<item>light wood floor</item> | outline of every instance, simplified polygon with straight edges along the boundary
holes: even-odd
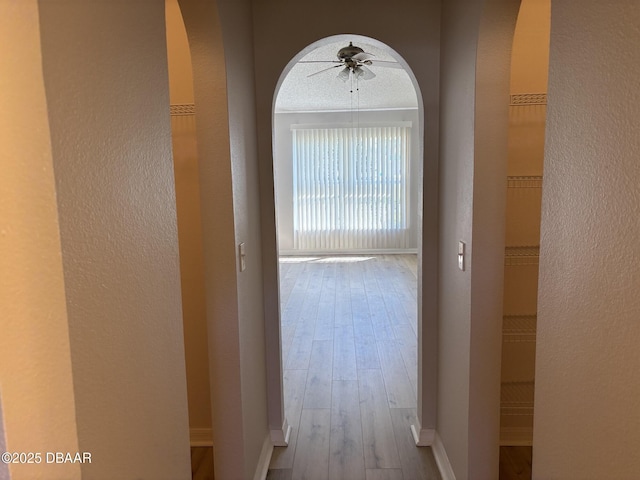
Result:
[[[332,480],[399,480],[440,479],[430,448],[415,448],[409,428],[415,419],[417,376],[416,255],[377,256],[283,258],[280,265],[284,379],[286,416],[293,427],[289,447],[274,449],[267,480],[327,479]],[[501,447],[500,452],[500,480],[525,480],[531,478],[531,447]],[[192,474],[194,480],[213,480],[213,452],[211,447],[192,447]]]
[[[394,480],[440,479],[430,448],[416,448],[409,427],[415,422],[417,390],[417,284],[415,255],[384,255],[338,257],[282,258],[280,263],[284,381],[286,417],[293,428],[288,448],[275,448],[267,479]]]

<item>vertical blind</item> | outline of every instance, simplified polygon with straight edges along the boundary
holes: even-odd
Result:
[[[359,249],[402,249],[408,246],[408,170],[410,126],[397,126],[330,128],[293,128],[293,139],[294,247],[300,250]]]

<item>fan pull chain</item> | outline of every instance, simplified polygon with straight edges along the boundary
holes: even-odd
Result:
[[[350,88],[350,105],[351,121],[352,127],[354,124],[354,100],[353,96],[354,90],[354,77],[355,79],[356,103],[356,127],[360,127],[359,94],[359,77],[352,72],[350,76],[350,81],[351,85]]]
[[[356,104],[357,112],[356,110],[357,120],[357,125],[358,129],[360,126],[360,122],[359,97],[359,78],[356,77],[356,96],[357,94],[356,100]]]
[[[350,91],[350,106],[351,124],[353,127],[354,123],[354,112],[353,97],[353,93],[354,75],[350,73],[350,84],[351,82]]]
[[[351,126],[353,126],[353,80],[355,76],[352,72],[350,76],[349,74],[349,79],[351,82],[351,90],[349,90],[349,99],[351,103]],[[357,83],[358,79],[356,79]],[[357,90],[357,86],[356,84],[356,88]]]

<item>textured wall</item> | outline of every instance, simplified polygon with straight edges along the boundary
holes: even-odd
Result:
[[[640,140],[638,136],[640,53],[640,10],[636,1],[554,0],[552,4],[547,131],[543,201],[534,429],[534,455],[533,476],[537,479],[635,479],[640,471],[639,382],[640,296],[640,258],[635,244],[640,234],[639,164]]]
[[[188,422],[173,169],[168,108],[169,104],[163,0],[131,2],[51,0],[40,4],[44,75],[50,122],[71,346],[79,447],[92,453],[96,461],[82,467],[84,478],[189,478]]]
[[[2,410],[2,399],[0,396],[0,451],[5,452],[7,451],[4,423],[4,418]],[[3,462],[0,466],[0,480],[9,480],[9,465]],[[79,469],[75,469],[75,472],[78,472]]]
[[[16,2],[0,2],[0,87],[3,93],[0,117],[0,231],[0,391],[4,421],[7,451],[14,452],[78,451],[78,445],[67,317],[50,138],[41,62],[38,8],[35,0]],[[11,465],[12,480],[59,479],[80,479],[80,466],[43,464],[36,465]],[[0,478],[6,478],[7,469],[0,466]]]

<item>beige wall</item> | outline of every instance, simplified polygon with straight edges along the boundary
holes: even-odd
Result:
[[[183,314],[189,410],[189,419],[193,441],[211,441],[211,412],[210,401],[205,289],[204,280],[204,262],[202,238],[202,222],[200,206],[200,188],[195,113],[171,115],[171,126],[176,194]],[[177,0],[166,0],[167,46],[171,105],[193,105],[194,100],[191,58],[185,27]]]
[[[105,1],[54,1],[40,2],[43,67],[51,134],[70,337],[79,449],[92,452],[95,462],[82,466],[83,478],[189,478],[188,422],[173,169],[170,138],[164,9],[164,0],[151,0],[129,3]]]
[[[523,0],[518,17],[518,21],[513,40],[513,53],[511,67],[511,93],[546,93],[549,61],[549,38],[550,0]]]
[[[78,443],[68,326],[50,136],[42,72],[38,8],[36,0],[16,2],[0,2],[0,88],[4,92],[0,117],[0,172],[0,329],[0,399],[4,423],[7,451],[14,452],[78,451]],[[40,465],[12,465],[10,471],[12,480],[57,479],[80,479],[80,466],[47,464],[44,460]],[[7,478],[7,465],[0,467],[0,478]]]
[[[531,255],[540,244],[540,210],[542,186],[546,105],[532,103],[542,101],[531,96],[528,104],[522,95],[546,93],[547,85],[550,18],[550,0],[522,0],[514,35],[511,68],[511,94],[520,96],[509,108],[508,180],[506,222],[506,241],[504,311],[502,369],[502,391],[501,444],[531,444],[533,432],[533,403],[535,360],[535,324],[537,309],[538,255]]]
[[[640,471],[640,431],[638,427],[640,387],[637,374],[640,364],[638,341],[640,337],[639,256],[635,243],[640,235],[638,186],[640,182],[638,122],[638,79],[640,72],[639,30],[640,10],[635,2],[591,0],[553,0],[552,5],[549,80],[549,95],[545,154],[537,348],[534,432],[533,477],[537,479],[635,479]]]
[[[192,60],[182,14],[177,0],[165,0],[166,27],[167,41],[167,51],[169,75],[169,87],[170,101],[172,105],[194,104]]]

